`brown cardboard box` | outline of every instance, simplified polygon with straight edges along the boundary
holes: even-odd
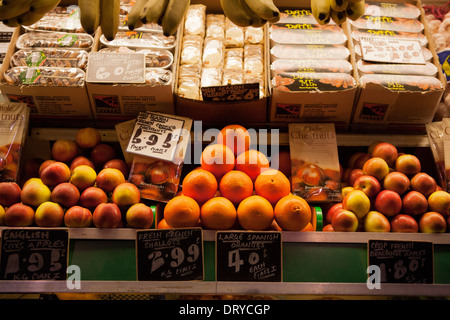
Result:
[[[438,90],[421,92],[392,90],[375,83],[371,83],[361,89],[360,94],[355,104],[355,110],[353,119],[353,123],[358,124],[366,124],[395,125],[399,124],[404,125],[410,125],[425,124],[432,121],[446,86],[446,81],[439,62],[431,35],[430,31],[424,19],[425,15],[421,1],[396,1],[392,0],[388,2],[410,3],[416,5],[421,12],[420,21],[425,25],[424,33],[428,39],[428,49],[432,52],[433,56],[432,62],[438,67],[438,79],[442,82],[443,90]]]
[[[76,87],[54,87],[48,86],[26,85],[18,86],[9,84],[5,82],[3,76],[5,71],[9,69],[10,64],[10,60],[15,51],[16,42],[22,31],[19,26],[14,32],[3,63],[1,68],[0,89],[5,101],[26,103],[30,109],[30,118],[59,119],[73,119],[88,120],[93,118],[85,85]]]

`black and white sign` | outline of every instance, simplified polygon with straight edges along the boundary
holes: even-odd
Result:
[[[102,52],[89,52],[86,80],[87,82],[96,83],[145,83],[145,54],[141,53]]]

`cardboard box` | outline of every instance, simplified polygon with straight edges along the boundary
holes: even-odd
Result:
[[[432,121],[445,90],[446,82],[434,45],[429,28],[424,18],[425,14],[420,1],[388,1],[391,2],[408,3],[416,5],[419,9],[421,13],[420,20],[424,25],[424,33],[428,40],[428,49],[432,52],[433,56],[432,62],[438,67],[438,73],[437,77],[442,83],[442,89],[430,91],[418,91],[404,90],[400,91],[395,88],[389,89],[379,84],[374,83],[370,83],[361,89],[360,93],[355,105],[355,113],[352,121],[356,124],[406,125],[425,124]]]
[[[26,85],[19,86],[6,83],[3,76],[5,71],[9,69],[10,64],[10,60],[16,49],[16,42],[23,30],[19,26],[14,32],[3,63],[1,68],[0,89],[5,101],[26,103],[30,109],[30,118],[57,119],[73,119],[88,120],[93,118],[85,85],[81,86],[65,87]]]

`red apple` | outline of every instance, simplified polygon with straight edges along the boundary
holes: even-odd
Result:
[[[370,200],[364,192],[360,190],[353,190],[344,197],[342,201],[342,208],[349,211],[353,212],[357,217],[359,219],[363,218],[370,210],[371,204]]]
[[[67,210],[64,216],[64,223],[67,227],[72,228],[86,228],[91,226],[92,224],[92,214],[90,210],[86,208],[79,206],[73,206]]]
[[[125,179],[121,171],[117,169],[113,168],[106,168],[101,170],[98,174],[96,179],[97,185],[97,187],[103,189],[106,193],[113,192],[116,187],[120,184],[125,182]]]
[[[353,186],[355,190],[360,190],[364,192],[370,198],[372,198],[376,196],[381,190],[381,185],[379,181],[374,176],[368,175],[363,175],[358,178],[355,182]]]
[[[64,210],[59,204],[55,202],[48,201],[39,205],[35,212],[35,222],[37,226],[42,227],[58,227],[62,225],[64,217]]]
[[[391,190],[396,192],[400,195],[402,195],[409,189],[410,185],[410,181],[408,177],[404,174],[400,172],[394,171],[388,174],[383,181],[383,188],[387,190]]]
[[[386,216],[381,213],[377,211],[370,211],[366,216],[364,219],[364,231],[369,232],[390,232],[391,226],[389,221]]]
[[[0,205],[6,208],[11,206],[16,203],[19,203],[21,200],[21,189],[19,185],[17,183],[13,182],[0,182]]]
[[[133,228],[142,229],[146,229],[150,228],[153,222],[154,218],[153,210],[148,206],[143,203],[136,203],[129,208],[126,212],[126,221],[128,225]]]
[[[117,228],[121,223],[122,215],[121,217],[121,212],[119,208],[116,204],[110,203],[100,203],[96,208],[93,213],[93,222],[96,228]]]
[[[357,230],[358,226],[358,219],[356,215],[352,212],[348,210],[342,209],[341,209],[333,215],[332,222],[332,226],[334,231],[339,232],[354,232]]]
[[[17,227],[28,227],[32,226],[34,222],[35,212],[33,208],[29,206],[19,202],[19,203],[14,204],[6,209],[4,218],[6,226]]]
[[[376,211],[378,211],[387,216],[390,217],[394,216],[400,212],[402,208],[402,199],[398,193],[390,190],[383,190],[375,197],[374,207]]]
[[[390,171],[389,167],[386,161],[383,159],[379,157],[374,157],[369,159],[364,163],[363,170],[364,174],[373,176],[379,180],[379,181],[383,181],[385,177]]]
[[[355,169],[362,169],[366,161],[370,159],[371,157],[371,155],[367,153],[363,153],[359,155],[361,156],[356,157],[356,158],[353,165]]]
[[[428,198],[428,203],[430,211],[434,211],[439,213],[443,215],[445,217],[449,217],[450,215],[450,195],[447,191],[440,190],[433,192]]]
[[[48,186],[49,188],[53,188],[57,185],[64,182],[69,182],[71,175],[71,171],[68,165],[63,162],[59,161],[54,162],[50,163],[41,170],[39,176],[44,184]]]
[[[114,148],[108,144],[104,143],[100,143],[93,147],[90,153],[90,158],[97,167],[103,167],[104,164],[110,160],[115,159],[116,157],[116,153]]]
[[[433,177],[428,174],[424,172],[419,172],[411,178],[411,189],[417,191],[421,193],[426,197],[427,197],[436,190],[437,185],[436,181]]]
[[[403,213],[411,215],[420,215],[424,213],[428,210],[428,202],[425,196],[421,193],[417,191],[410,191],[403,197],[402,202],[402,209]]]
[[[96,208],[99,204],[108,202],[108,198],[106,193],[101,189],[97,187],[89,187],[82,192],[80,196],[80,205],[83,207],[87,208],[92,211]]]
[[[65,208],[70,208],[78,203],[80,197],[80,193],[77,187],[71,183],[67,182],[58,184],[52,191],[51,194],[51,201],[55,202],[59,204]]]
[[[80,155],[81,156],[77,156],[75,159],[74,158],[70,164],[70,170],[73,171],[75,167],[82,165],[85,165],[90,166],[90,167],[95,169],[95,166],[93,162],[88,158],[84,156]]]
[[[374,147],[371,153],[372,158],[373,157],[379,157],[385,160],[389,167],[392,168],[395,166],[395,162],[398,156],[398,151],[396,147],[393,144],[385,142],[380,142],[382,143],[377,143]]]
[[[126,179],[128,178],[128,174],[129,172],[128,167],[125,161],[121,159],[114,159],[107,161],[103,166],[103,168],[115,168],[121,171]]]
[[[395,163],[395,171],[397,171],[403,173],[408,176],[412,176],[420,172],[421,170],[421,165],[420,161],[415,155],[409,154],[403,154],[399,155]]]
[[[346,183],[347,181],[348,186],[352,186],[353,187],[355,182],[360,176],[364,175],[363,170],[361,169],[351,169],[348,175],[347,179]]]
[[[445,232],[447,228],[447,224],[445,219],[440,213],[432,211],[429,211],[422,215],[422,216],[419,221],[419,228],[420,232],[425,233],[443,233]]]
[[[338,202],[340,203],[336,203],[330,207],[327,211],[325,218],[326,222],[329,224],[331,223],[333,215],[339,210],[342,209],[342,202]]]
[[[391,231],[394,232],[415,233],[417,233],[419,229],[417,221],[412,216],[405,214],[398,214],[390,221],[391,225]]]

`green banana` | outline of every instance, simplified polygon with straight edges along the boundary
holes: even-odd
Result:
[[[176,32],[178,27],[181,23],[188,9],[190,4],[190,0],[169,0],[169,2],[163,16],[161,26],[162,24],[163,32],[164,36],[174,35]]]
[[[7,26],[15,28],[16,27],[20,26],[19,21],[18,23],[17,18],[13,17],[14,18],[6,19],[2,20],[3,24]]]
[[[94,34],[100,24],[100,0],[78,0],[78,5],[80,9],[80,21],[83,28],[85,32],[90,34]]]
[[[251,26],[254,27],[261,27],[268,21],[262,18],[253,11],[248,6],[245,0],[238,0],[238,1],[240,5],[249,15],[253,22],[252,22]]]
[[[108,41],[113,41],[118,30],[119,24],[120,4],[120,0],[100,0],[100,26],[103,34]]]
[[[346,10],[348,4],[348,0],[331,0],[330,3],[331,9],[335,11],[340,12],[345,11],[345,8]]]
[[[31,7],[32,0],[3,0],[1,5],[0,6],[0,19],[4,20],[14,18],[25,13],[30,10],[30,5]]]
[[[142,10],[144,6],[147,2],[147,0],[136,0],[136,1],[131,8],[130,12],[128,13],[127,24],[130,31],[131,31],[142,26],[143,22],[140,16]]]
[[[331,13],[331,19],[338,25],[339,25],[346,21],[347,16],[345,12],[346,11],[336,11],[332,10]]]
[[[323,25],[329,23],[330,19],[331,11],[330,0],[311,0],[311,11],[317,22],[321,25]]]
[[[29,11],[15,18],[20,25],[27,26],[31,25],[35,23],[41,19],[46,13],[40,13]]]
[[[270,22],[273,23],[277,22],[280,18],[280,12],[273,2],[273,0],[245,0],[245,1],[249,8],[261,18]]]
[[[167,8],[169,4],[169,0],[147,0],[141,11],[140,19],[141,18],[143,23],[151,23],[156,22],[160,24],[162,24],[162,19]]]
[[[61,1],[62,0],[33,0],[30,6],[30,11],[39,14],[44,14],[54,9],[54,8],[58,6]]]
[[[241,6],[240,0],[220,0],[221,7],[226,17],[232,22],[238,26],[242,27],[251,26],[254,22],[253,18],[245,8]]]
[[[348,18],[354,21],[360,18],[364,14],[366,6],[365,5],[365,1],[360,1],[356,2],[349,2],[349,3],[346,9],[346,13]]]

